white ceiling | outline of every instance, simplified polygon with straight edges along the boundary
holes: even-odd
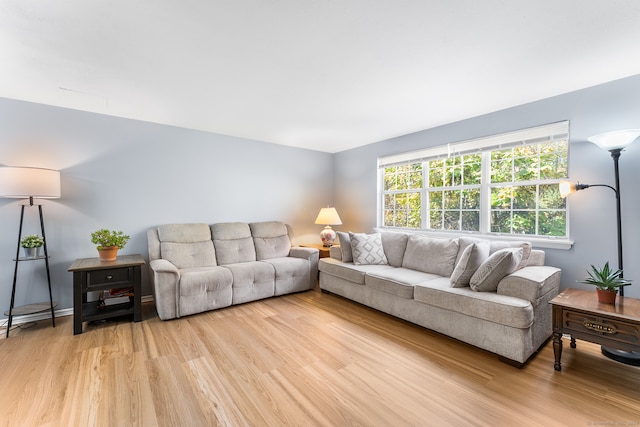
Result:
[[[0,96],[329,152],[336,152],[640,73],[640,0],[145,0],[55,0],[0,0]]]

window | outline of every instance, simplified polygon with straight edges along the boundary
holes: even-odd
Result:
[[[381,185],[381,224],[386,227],[500,234],[513,234],[554,238],[567,237],[567,213],[565,200],[560,197],[558,183],[567,176],[568,140],[568,121],[523,130],[379,159]]]

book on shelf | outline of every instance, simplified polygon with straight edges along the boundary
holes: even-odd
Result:
[[[126,303],[132,303],[134,294],[133,291],[133,287],[127,288],[115,288],[108,290],[101,291],[99,299],[97,304],[99,309],[100,308]]]

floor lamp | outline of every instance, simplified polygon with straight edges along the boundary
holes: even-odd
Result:
[[[621,272],[621,278],[623,275],[623,258],[622,235],[621,206],[621,200],[619,176],[619,166],[618,162],[623,149],[635,141],[640,135],[640,129],[625,130],[603,133],[588,138],[589,141],[610,152],[614,165],[615,187],[603,184],[577,184],[570,182],[564,181],[560,183],[560,193],[562,197],[566,197],[574,192],[592,187],[607,187],[614,191],[616,199],[617,225],[617,236],[618,268]],[[631,365],[640,366],[640,353],[634,352],[629,352],[602,346],[601,350],[604,355],[614,360]],[[624,287],[620,287],[620,296],[624,296]]]
[[[52,297],[51,282],[48,257],[47,242],[45,231],[42,205],[38,203],[39,218],[42,237],[44,241],[43,247],[45,256],[35,257],[20,257],[20,245],[24,221],[25,207],[34,206],[34,198],[59,198],[61,194],[60,189],[60,172],[48,169],[21,167],[2,167],[0,171],[0,197],[29,199],[29,203],[21,206],[20,222],[18,235],[12,291],[9,310],[5,314],[9,316],[6,332],[8,338],[14,315],[31,314],[50,310],[53,328],[55,325],[54,303]],[[33,261],[36,260],[45,260],[49,297],[48,303],[39,303],[26,305],[18,308],[14,307],[18,270],[18,266],[21,261]]]

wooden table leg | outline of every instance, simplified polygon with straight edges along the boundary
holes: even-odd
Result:
[[[554,368],[556,371],[560,371],[561,369],[562,342],[562,331],[560,330],[554,329],[553,336],[553,343],[554,355],[555,359]]]

